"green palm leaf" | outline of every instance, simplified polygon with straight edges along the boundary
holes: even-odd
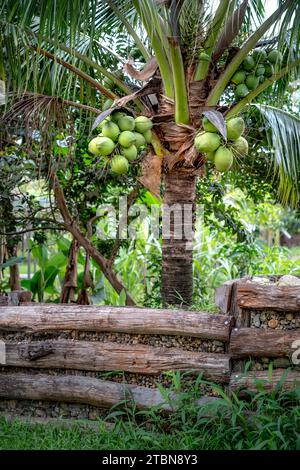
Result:
[[[278,191],[282,203],[297,206],[300,196],[300,119],[286,111],[270,106],[259,104],[252,104],[260,113],[267,127],[267,135],[270,147],[272,148],[272,162],[274,166],[275,177],[279,182]]]

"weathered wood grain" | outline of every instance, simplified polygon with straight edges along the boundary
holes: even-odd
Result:
[[[24,346],[28,343],[6,342],[6,357],[4,366],[14,366],[19,367],[69,369],[97,371],[107,371],[120,370],[135,373],[155,375],[168,370],[203,372],[206,378],[220,382],[229,381],[230,359],[229,355],[210,353],[185,351],[177,348],[158,348],[146,345],[137,344],[133,345],[104,342],[96,342],[66,340],[40,341],[30,342],[30,347],[35,355],[35,360],[30,356],[24,357]],[[46,350],[50,351],[48,355],[41,354]],[[39,356],[39,346],[42,350]]]
[[[32,293],[30,291],[22,290],[19,290],[10,292],[6,295],[1,295],[0,293],[0,306],[3,306],[12,305],[16,306],[23,303],[27,303],[31,302],[32,297]]]
[[[55,376],[44,374],[2,373],[0,376],[0,398],[4,399],[52,401],[57,401],[73,403],[82,403],[105,408],[108,408],[121,402],[123,407],[126,401],[133,403],[134,402],[138,409],[146,409],[152,406],[160,406],[167,411],[171,411],[171,406],[165,400],[157,389],[152,389],[144,387],[122,384],[79,375],[59,375]]]
[[[251,282],[239,283],[237,285],[237,305],[244,309],[265,310],[269,309],[273,310],[291,312],[300,312],[300,286],[288,286],[266,285]]]
[[[282,388],[285,390],[292,390],[296,384],[300,384],[300,370],[276,369],[272,371],[272,376],[270,380],[269,375],[269,371],[259,371],[249,372],[246,374],[241,374],[239,373],[231,375],[230,380],[229,386],[232,391],[237,392],[240,396],[248,393],[246,392],[256,392],[258,389],[256,383],[263,384],[265,391],[271,391],[275,389],[275,388],[283,378],[285,379],[282,384]]]
[[[215,303],[220,310],[221,314],[226,314],[230,312],[231,308],[232,292],[233,284],[237,281],[235,280],[231,280],[227,281],[219,287],[215,289]]]
[[[230,343],[229,352],[233,359],[252,356],[259,357],[290,357],[294,354],[298,354],[295,352],[300,349],[300,330],[274,330],[250,328],[243,328],[239,329],[233,329],[231,336]]]
[[[208,313],[199,313],[180,310],[147,309],[141,308],[100,306],[102,307],[74,305],[43,305],[0,308],[0,330],[11,331],[26,331],[31,332],[73,330],[81,331],[112,332],[120,332],[138,334],[159,334],[192,336],[207,339],[214,339],[228,342],[232,321],[231,317],[223,315],[212,315]]]

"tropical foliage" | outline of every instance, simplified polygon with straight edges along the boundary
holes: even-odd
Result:
[[[64,220],[64,226],[95,260],[119,294],[124,288],[112,271],[115,255],[111,262],[96,253],[88,235],[88,226],[66,206],[61,176],[76,153],[76,140],[94,128],[94,139],[102,121],[119,110],[134,117],[144,115],[151,119],[154,131],[148,145],[141,152],[128,177],[127,186],[132,188],[139,173],[139,161],[144,167],[141,182],[156,195],[160,195],[160,177],[164,175],[164,197],[166,203],[176,202],[182,205],[195,200],[195,177],[203,174],[211,159],[221,172],[231,167],[236,170],[245,158],[241,154],[247,151],[243,140],[243,151],[232,152],[245,127],[239,113],[252,109],[251,102],[264,118],[266,135],[275,150],[268,152],[270,169],[273,162],[275,179],[282,201],[296,205],[299,198],[299,120],[287,111],[278,110],[270,99],[272,93],[279,105],[289,87],[289,82],[299,77],[300,6],[297,0],[284,0],[267,19],[261,0],[238,1],[234,0],[220,1],[216,8],[211,8],[211,3],[200,0],[102,0],[51,2],[45,0],[21,2],[4,0],[1,7],[1,50],[2,57],[1,80],[5,81],[8,94],[3,148],[7,146],[9,138],[23,135],[28,154],[32,157],[44,178],[48,178],[50,191]],[[162,244],[162,291],[164,303],[190,303],[192,298],[192,256],[186,252],[186,240],[173,240]],[[120,174],[130,169],[123,156],[117,159],[112,146],[107,159],[95,158],[93,162],[103,175],[110,174],[108,163]],[[207,144],[207,134],[213,134],[214,145]],[[240,122],[240,132],[233,129],[233,122]],[[57,149],[57,141],[62,138],[66,145]],[[131,303],[132,299],[126,290],[126,301]],[[213,132],[205,130],[205,126],[213,126]],[[247,133],[254,130],[246,127]]]

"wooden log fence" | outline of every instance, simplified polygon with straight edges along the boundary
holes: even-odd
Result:
[[[88,371],[110,371],[114,370],[149,375],[156,375],[170,370],[190,371],[197,374],[203,371],[206,378],[217,382],[228,382],[230,371],[229,363],[230,359],[229,355],[199,352],[192,352],[174,348],[164,348],[138,344],[121,344],[110,342],[59,340],[46,342],[32,342],[25,344],[14,342],[5,342],[6,355],[5,366],[45,369],[70,369]]]
[[[282,330],[243,328],[240,329],[233,329],[230,340],[230,347],[229,351],[230,355],[233,359],[237,358],[254,357],[270,357],[274,358],[279,357],[291,357],[296,351],[300,349],[300,330]]]
[[[205,312],[127,307],[65,305],[51,304],[34,304],[26,301],[31,297],[21,293],[10,296],[9,305],[0,307],[0,363],[2,367],[0,374],[0,399],[23,399],[83,403],[101,407],[109,407],[120,402],[134,401],[139,409],[161,405],[166,411],[171,409],[158,389],[107,381],[83,375],[85,371],[97,372],[118,371],[145,376],[158,376],[166,371],[180,371],[196,374],[202,373],[205,379],[220,383],[231,390],[242,395],[249,391],[256,391],[258,382],[268,390],[272,390],[280,385],[289,390],[296,384],[300,384],[300,370],[296,367],[300,362],[300,329],[294,325],[293,329],[255,328],[250,324],[252,312],[276,311],[283,315],[289,312],[300,317],[300,285],[283,286],[253,282],[248,278],[227,282],[216,291],[216,303],[222,313],[214,315]],[[204,350],[198,351],[180,347],[185,341],[166,346],[162,343],[140,344],[114,340],[119,335],[178,337],[194,338],[204,342]],[[273,369],[271,376],[268,370],[250,371],[246,374],[242,373],[237,366],[244,364],[246,360],[258,358],[289,358],[291,369]],[[223,344],[223,352],[207,352],[205,348],[210,342]],[[97,335],[109,334],[101,339]],[[96,333],[96,338],[88,333]],[[19,336],[21,341],[13,339]],[[271,324],[278,325],[277,320]]]
[[[247,282],[245,283],[237,283],[237,306],[246,309],[261,310],[274,309],[277,311],[282,311],[299,312],[300,308],[300,286],[290,286],[264,285]]]
[[[69,375],[53,376],[46,374],[31,375],[20,373],[6,373],[1,375],[0,386],[0,398],[5,399],[21,399],[47,401],[60,401],[64,402],[89,404],[98,407],[109,408],[118,403],[134,403],[138,409],[146,409],[152,406],[157,406],[161,405],[162,409],[171,410],[171,406],[157,389],[153,389],[101,380],[89,377]]]
[[[267,391],[274,391],[277,387],[282,386],[286,390],[292,390],[296,384],[300,386],[300,372],[296,370],[280,369],[274,369],[271,375],[268,370],[266,371],[261,371],[249,372],[246,374],[231,374],[229,385],[231,390],[239,393],[240,396],[244,396],[250,392],[256,392],[262,388]]]
[[[228,341],[232,325],[233,319],[226,315],[212,315],[208,313],[194,313],[196,312],[156,309],[149,309],[105,306],[101,307],[74,305],[59,305],[55,304],[36,305],[17,307],[0,308],[0,330],[7,331],[25,331],[29,332],[60,331],[72,330],[77,331],[112,332],[136,334],[143,334],[178,335],[196,337],[203,339],[213,339],[223,341]]]

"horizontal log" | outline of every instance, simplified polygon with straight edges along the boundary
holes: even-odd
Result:
[[[232,321],[231,317],[224,315],[216,315],[179,310],[150,309],[126,307],[94,306],[44,304],[35,306],[5,307],[0,307],[0,330],[11,331],[26,331],[31,332],[73,330],[82,331],[113,332],[140,334],[158,334],[192,336],[204,339],[214,339],[228,342]]]
[[[238,306],[244,309],[264,310],[270,309],[278,311],[283,311],[290,312],[295,311],[300,312],[300,286],[288,286],[266,285],[250,282],[240,283],[237,284],[237,302]]]
[[[230,342],[230,355],[234,358],[240,358],[252,356],[259,357],[289,357],[293,359],[294,356],[300,357],[300,353],[296,352],[300,350],[300,330],[280,330],[248,328],[242,328],[240,329],[234,329],[232,332]]]
[[[153,406],[160,406],[167,411],[171,411],[171,406],[166,403],[159,390],[143,387],[116,383],[109,381],[105,381],[90,377],[71,375],[65,375],[55,376],[44,374],[2,373],[0,376],[0,398],[4,399],[52,401],[87,404],[103,408],[108,408],[121,402],[127,401],[134,402],[138,409],[147,409]]]
[[[185,351],[177,348],[160,348],[138,344],[132,345],[107,342],[96,342],[65,340],[53,340],[44,342],[34,341],[29,343],[25,342],[20,343],[10,342],[5,343],[5,361],[4,366],[56,369],[70,369],[96,371],[108,371],[121,370],[126,372],[155,375],[168,370],[173,370],[203,372],[206,378],[220,382],[227,382],[229,378],[230,359],[229,355],[210,353]],[[38,354],[40,347],[42,352],[47,351],[47,355]]]
[[[229,386],[232,391],[237,392],[240,396],[245,395],[249,392],[258,392],[258,383],[263,386],[266,391],[272,391],[282,382],[282,389],[287,390],[292,390],[296,385],[300,385],[300,370],[276,369],[272,371],[272,377],[269,378],[269,370],[249,372],[246,374],[231,374]]]

